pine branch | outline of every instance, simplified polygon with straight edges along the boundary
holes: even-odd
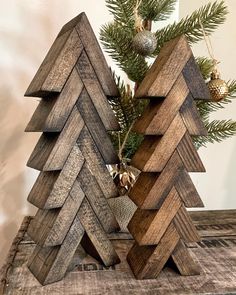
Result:
[[[233,81],[229,81],[227,82],[229,89],[229,96],[232,98],[234,98],[236,93],[236,80],[231,80]]]
[[[134,52],[132,48],[132,41],[134,34],[134,32],[123,27],[117,23],[113,22],[103,26],[100,32],[100,39],[105,49],[122,70],[127,74],[130,80],[137,82],[141,82],[145,75],[149,67],[144,57],[141,56]]]
[[[140,13],[144,20],[145,19],[155,21],[162,21],[168,19],[168,18],[172,13],[175,9],[175,5],[177,1],[178,0],[158,0],[160,1],[154,0],[146,0],[144,1],[143,1],[141,6],[140,9]]]
[[[212,71],[213,65],[214,65],[212,59],[204,57],[200,57],[196,58],[196,61],[205,80],[209,79]]]
[[[162,47],[163,47],[164,43],[180,35],[185,34],[187,37],[190,43],[196,43],[204,38],[202,30],[200,24],[199,20],[204,27],[205,31],[209,34],[213,32],[217,27],[225,21],[227,13],[227,8],[225,5],[224,1],[219,1],[221,2],[215,1],[217,2],[207,4],[194,12],[189,16],[183,18],[180,22],[172,24],[156,32],[157,42],[158,45],[154,55],[157,55]]]

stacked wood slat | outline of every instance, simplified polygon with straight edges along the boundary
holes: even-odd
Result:
[[[106,266],[110,266],[120,261],[110,241],[107,237],[107,233],[111,233],[119,230],[119,226],[106,199],[119,195],[117,189],[105,165],[118,163],[118,158],[106,130],[119,130],[119,126],[108,102],[108,97],[117,97],[119,94],[111,73],[91,27],[85,14],[82,13],[65,25],[60,32],[26,92],[25,96],[36,96],[42,98],[35,112],[26,129],[27,132],[43,132],[27,164],[30,167],[41,171],[28,197],[28,201],[33,204],[39,209],[28,229],[28,233],[37,245],[28,263],[29,269],[43,285],[62,279],[79,244],[90,254],[102,261]]]
[[[204,207],[201,199],[192,182],[188,172],[204,172],[205,169],[194,146],[191,136],[207,135],[207,131],[198,113],[194,99],[210,99],[210,95],[203,78],[195,61],[191,50],[185,37],[181,36],[166,43],[155,62],[138,88],[136,94],[136,98],[149,98],[150,102],[143,114],[134,125],[133,130],[144,135],[144,140],[132,159],[131,164],[142,171],[138,179],[128,195],[138,207],[127,228],[135,239],[135,243],[129,252],[127,258],[129,264],[136,278],[143,279],[156,278],[168,260],[172,259],[182,275],[194,275],[199,274],[200,268],[193,260],[185,246],[184,242],[199,242],[199,236],[185,207]]]

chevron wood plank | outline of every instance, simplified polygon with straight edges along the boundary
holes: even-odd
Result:
[[[181,200],[175,188],[173,188],[167,197],[164,201],[160,206],[159,210],[147,210],[137,209],[128,225],[128,228],[131,234],[140,246],[145,245],[157,245],[174,217],[180,208],[182,204]]]
[[[109,266],[120,262],[119,258],[116,253],[111,242],[107,237],[103,229],[102,228],[100,223],[90,205],[87,199],[84,199],[79,210],[78,214],[80,221],[83,226],[85,230],[87,235],[92,243],[93,246],[96,250],[97,254],[102,262],[107,266]],[[90,249],[86,247],[87,253]],[[83,242],[81,245],[85,245]],[[89,252],[89,254],[93,254],[91,253]]]
[[[44,210],[39,210],[34,218],[30,224],[28,231],[29,236],[39,245],[43,247],[56,246],[62,244],[64,240],[66,235],[70,228],[76,215],[85,196],[85,195],[77,181],[76,180],[62,208],[58,209]]]
[[[182,106],[180,110],[180,112],[181,116],[190,135],[201,136],[207,136],[208,133],[206,128],[204,124],[201,119],[200,115],[198,111],[195,103],[191,94],[189,94]]]
[[[77,141],[77,143],[85,159],[91,173],[95,176],[98,183],[103,193],[106,198],[110,198],[118,196],[118,191],[108,170],[102,157],[87,128],[88,127],[84,127]]]
[[[75,145],[72,149],[61,171],[41,172],[38,177],[28,196],[28,201],[37,207],[43,209],[50,209],[62,207],[82,167],[84,162],[84,158],[82,154],[77,145]]]
[[[164,168],[168,161],[170,159],[176,148],[180,142],[186,131],[186,128],[179,114],[177,114],[175,118],[172,122],[167,131],[165,135],[157,137],[158,136],[146,136],[131,161],[131,165],[132,165],[142,171],[147,172],[161,172]]]
[[[81,54],[76,66],[76,68],[94,105],[107,131],[108,130],[119,130],[120,128],[114,113],[113,112],[98,80],[97,76],[89,59],[85,51],[84,50]]]
[[[55,282],[60,280],[64,277],[71,260],[84,234],[84,230],[77,215],[71,227],[64,240],[62,246],[50,247],[41,247],[37,245],[28,263],[28,267],[41,284],[44,285]]]
[[[202,162],[194,145],[192,139],[188,133],[187,131],[181,140],[177,148],[177,150],[183,162],[185,167],[188,172],[204,172],[206,171]]]
[[[189,93],[189,91],[184,78],[181,73],[178,78],[174,84],[172,88],[165,99],[156,101],[152,100],[147,108],[144,112],[142,116],[138,119],[134,125],[133,129],[135,132],[147,135],[161,135],[165,134],[171,123],[174,119],[176,115],[179,111]]]
[[[97,216],[99,220],[105,231],[105,232],[109,233],[117,231],[119,231],[119,226],[111,209],[101,189],[96,180],[96,176],[92,175],[88,167],[87,163],[85,163],[78,176],[77,180],[79,184],[86,196],[94,212]]]
[[[194,261],[185,245],[184,244],[180,239],[179,242],[172,253],[172,255],[171,256],[180,273],[184,276],[199,275],[201,270],[199,265]]]
[[[170,224],[160,242],[157,246],[141,246],[135,243],[129,252],[127,256],[127,260],[134,274],[137,279],[152,279],[156,278],[163,268],[178,243],[180,238],[173,224]]]
[[[183,74],[185,78],[187,84],[194,99],[211,100],[211,96],[208,88],[205,82],[198,66],[195,60],[193,55],[192,54],[189,60],[185,66],[183,70]]]
[[[72,148],[76,142],[82,129],[84,125],[84,122],[79,113],[76,106],[75,106],[72,111],[70,116],[65,125],[65,126],[60,134],[50,133],[43,133],[39,140],[28,161],[27,166],[33,168],[43,171],[61,170]]]
[[[179,234],[184,241],[189,242],[198,242],[200,241],[200,237],[193,223],[184,206],[181,206],[176,214],[174,218],[174,223]]]
[[[74,69],[71,74],[61,92],[59,95],[55,95],[52,99],[52,97],[43,98],[39,104],[34,114],[26,128],[25,132],[60,132],[63,128],[83,88],[83,84],[76,70]]]
[[[84,88],[78,100],[77,105],[79,111],[90,133],[106,164],[114,164],[119,162],[119,160],[116,152],[108,134],[91,100],[85,88]]]
[[[51,48],[32,81],[25,94],[25,96],[37,96],[42,97],[47,96],[52,92],[60,92],[64,86],[70,73],[75,65],[78,58],[83,50],[83,46],[76,30],[75,30],[64,32],[66,33],[62,35],[57,37]]]
[[[78,17],[78,23],[76,27],[78,33],[83,44],[89,59],[92,65],[101,85],[106,96],[115,97],[119,97],[119,92],[112,76],[112,72],[108,66],[99,44],[97,40],[90,24],[85,13],[81,13]]]
[[[135,97],[139,98],[152,97],[166,97],[178,77],[192,54],[191,49],[189,45],[185,36],[180,36],[166,43],[163,47],[159,54],[157,59],[147,73],[145,77],[136,92]]]
[[[183,169],[180,173],[175,183],[175,187],[178,192],[184,203],[185,207],[189,208],[204,207],[204,205],[192,181],[189,175],[185,169]]]
[[[170,159],[166,165],[161,173],[154,173],[142,172],[139,176],[133,187],[130,189],[129,196],[134,203],[141,209],[152,209],[159,208],[160,205],[167,196],[176,182],[183,168],[183,164],[177,152],[174,152]]]

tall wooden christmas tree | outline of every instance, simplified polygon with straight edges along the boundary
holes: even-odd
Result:
[[[138,207],[128,226],[129,230],[135,239],[135,243],[129,252],[127,258],[135,276],[139,279],[156,278],[168,260],[172,259],[182,275],[192,275],[199,274],[199,268],[190,255],[184,243],[199,241],[199,236],[185,207],[202,207],[203,204],[187,172],[205,172],[204,167],[193,144],[191,136],[206,135],[207,133],[198,113],[194,99],[210,99],[210,95],[185,37],[181,36],[166,43],[155,62],[148,72],[145,78],[139,87],[136,94],[136,98],[150,98],[150,103],[147,109],[134,125],[133,130],[144,135],[144,140],[132,160],[132,165],[142,171],[129,195]]]
[[[82,13],[65,25],[60,32],[30,85],[25,95],[43,97],[26,129],[27,132],[43,132],[28,162],[28,166],[41,171],[28,197],[28,201],[40,208],[29,226],[28,233],[37,245],[28,263],[28,267],[31,271],[42,284],[48,284],[62,279],[79,244],[81,244],[88,253],[99,259],[107,266],[118,263],[119,259],[113,247],[106,234],[119,230],[118,224],[108,204],[107,199],[117,196],[118,192],[105,164],[113,164],[119,161],[107,134],[107,130],[119,130],[119,126],[106,97],[117,97],[119,94],[112,76],[95,36],[85,14]]]

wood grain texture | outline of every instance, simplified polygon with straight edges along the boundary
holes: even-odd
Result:
[[[137,209],[128,225],[128,229],[135,240],[140,246],[145,245],[156,245],[159,243],[167,228],[169,226],[182,204],[179,196],[176,190],[173,188],[158,210],[147,210]]]
[[[153,279],[157,277],[165,265],[180,239],[178,234],[173,224],[171,224],[166,231],[160,242],[157,246],[139,246],[136,242],[132,247],[127,256],[127,260],[134,274],[137,279]]]
[[[87,128],[88,127],[84,127],[77,141],[77,143],[85,159],[91,173],[95,176],[98,183],[105,197],[108,198],[114,197],[118,196],[118,191],[115,185],[102,157],[98,150],[98,149],[93,140]]]
[[[85,88],[84,88],[81,94],[77,103],[77,107],[94,141],[102,156],[105,163],[108,164],[114,164],[119,162],[119,160],[116,151],[115,151],[110,138],[98,114],[94,105]]]
[[[39,104],[25,130],[27,132],[60,132],[63,128],[83,88],[83,84],[76,70],[73,69],[67,81],[60,94],[53,97],[55,98],[49,97],[43,98]]]
[[[195,60],[193,54],[185,66],[183,70],[183,74],[185,78],[187,84],[194,99],[211,100],[211,96],[208,88],[205,82],[198,66]]]
[[[181,107],[180,112],[180,113],[184,123],[190,135],[197,136],[207,136],[208,132],[203,122],[202,121],[195,102],[191,94],[190,93]]]
[[[164,44],[164,45],[159,54],[157,59],[147,73],[145,77],[140,85],[137,90],[135,97],[139,98],[152,97],[166,97],[178,77],[192,54],[190,47],[185,36],[180,36]]]
[[[115,115],[112,110],[101,86],[99,82],[98,78],[90,61],[85,51],[83,51],[80,56],[76,65],[77,70],[81,79],[82,80],[87,91],[106,129],[107,130],[119,130],[120,128]]]
[[[62,244],[69,230],[76,215],[85,196],[78,182],[76,180],[62,208],[58,209],[44,210],[39,210],[34,218],[31,223],[28,229],[28,233],[35,242],[42,247],[50,247],[60,245]]]
[[[156,101],[152,100],[147,108],[139,119],[135,123],[133,129],[135,132],[147,135],[163,135],[167,130],[172,122],[179,111],[189,93],[189,91],[184,78],[182,74],[180,74],[166,98]]]
[[[175,118],[164,135],[159,137],[155,136],[146,136],[131,161],[131,165],[132,165],[142,171],[147,172],[161,172],[174,152],[180,142],[186,131],[186,128],[179,114],[177,114]]]
[[[61,171],[41,172],[38,177],[28,196],[28,201],[37,207],[43,209],[50,209],[62,207],[76,179],[82,167],[84,162],[84,158],[82,154],[77,145],[75,145],[72,149]]]
[[[75,64],[83,49],[83,45],[80,40],[80,39],[76,30],[66,31],[63,35],[57,37],[40,67],[28,88],[24,96],[37,96],[41,97],[48,96],[52,92],[61,92],[61,91]]]
[[[181,275],[185,276],[200,275],[200,270],[201,272],[200,266],[194,261],[185,245],[184,244],[180,239],[179,241],[173,252],[171,256]]]
[[[85,163],[78,176],[77,181],[82,189],[88,200],[92,208],[99,220],[105,232],[109,233],[117,231],[119,231],[119,226],[111,209],[100,187],[97,182],[96,177],[97,176],[92,175],[87,164],[88,163]]]
[[[70,116],[67,121],[61,133],[60,134],[50,133],[43,133],[38,142],[30,157],[29,161],[27,162],[27,166],[41,171],[46,171],[61,170],[72,148],[76,142],[82,129],[84,125],[84,122],[79,113],[76,106],[75,106],[72,111]]]
[[[79,218],[85,230],[87,235],[91,241],[97,252],[101,261],[107,266],[113,265],[120,262],[119,258],[116,253],[111,243],[107,237],[102,227],[87,199],[84,199],[78,213]],[[83,244],[82,246],[88,251],[90,250],[85,247],[87,246]]]
[[[205,168],[201,160],[190,136],[188,132],[187,131],[181,140],[177,148],[178,153],[183,162],[185,167],[188,172],[206,172]]]

